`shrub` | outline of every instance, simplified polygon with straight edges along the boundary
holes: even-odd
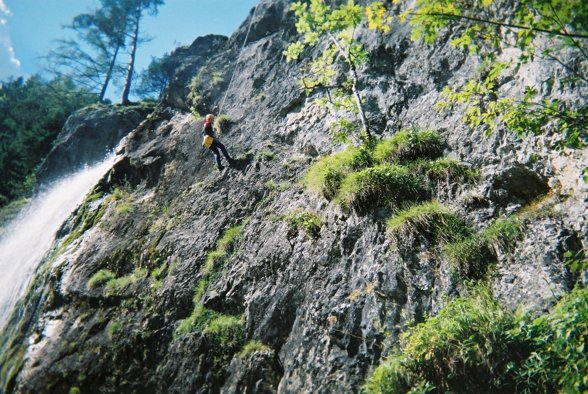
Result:
[[[115,279],[115,274],[111,271],[107,269],[102,269],[96,273],[88,280],[87,287],[91,289],[102,285],[108,282],[113,279]]]
[[[418,200],[422,191],[419,188],[417,179],[406,168],[398,166],[383,165],[369,168],[351,174],[345,178],[341,185],[340,190],[336,197],[336,201],[345,209],[353,210],[359,213],[363,213],[374,207],[394,207],[405,201],[411,201]]]
[[[588,288],[581,289],[577,288],[559,302],[550,314],[540,317],[522,329],[528,339],[533,345],[535,350],[525,361],[516,376],[517,383],[523,388],[522,392],[526,393],[547,392],[588,393]]]
[[[296,235],[300,229],[304,230],[307,235],[315,240],[319,236],[321,227],[321,221],[317,214],[312,211],[297,210],[289,212],[289,213],[278,218],[279,220],[283,220],[287,222],[290,228],[289,235],[292,236]]]
[[[407,392],[412,389],[416,392],[428,391],[434,388],[436,392],[454,392],[470,393],[479,392],[514,391],[514,376],[511,366],[521,361],[528,353],[528,347],[521,335],[513,335],[519,323],[519,318],[494,301],[488,289],[480,287],[471,290],[470,297],[450,301],[439,314],[416,326],[401,336],[401,350],[392,356],[377,369],[364,387],[368,393],[389,392]]]
[[[499,303],[493,300],[488,289],[478,286],[472,290],[469,297],[450,301],[439,314],[416,326],[401,336],[401,347],[375,370],[364,386],[364,391],[368,393],[427,392],[517,392],[526,394],[551,392],[582,393],[588,391],[588,361],[586,337],[588,332],[588,289],[576,289],[561,300],[549,314],[530,320],[530,315],[521,316],[504,309]]]
[[[437,132],[428,130],[402,130],[390,138],[384,140],[377,145],[375,149],[374,156],[375,160],[380,163],[400,163],[424,158],[431,159],[435,159],[441,156],[444,148],[444,144]]]
[[[323,157],[311,166],[304,178],[303,182],[309,189],[321,194],[326,198],[330,200],[335,196],[345,176],[354,171],[371,166],[373,163],[369,147],[365,146],[358,147],[350,146],[346,150]]]
[[[457,240],[462,239],[471,233],[470,229],[465,223],[457,214],[447,207],[435,201],[413,206],[398,212],[387,221],[387,228],[398,240],[413,237],[417,234],[427,234],[439,242],[444,243]]]

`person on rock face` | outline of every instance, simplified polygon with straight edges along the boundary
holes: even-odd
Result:
[[[220,172],[225,168],[224,167],[221,162],[220,149],[230,166],[233,162],[233,161],[224,145],[216,138],[214,134],[213,127],[214,116],[215,115],[211,114],[206,115],[202,135],[203,133],[203,140],[202,145],[207,148],[213,153],[215,161]]]

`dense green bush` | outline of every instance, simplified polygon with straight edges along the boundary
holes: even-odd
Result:
[[[549,392],[582,393],[588,392],[588,288],[577,288],[558,303],[551,313],[541,317],[521,328],[527,339],[533,346],[534,350],[517,371],[516,378],[520,392],[526,393]]]
[[[387,222],[388,231],[399,239],[415,236],[417,234],[424,234],[430,236],[438,242],[448,242],[463,239],[471,233],[471,229],[466,224],[456,213],[447,207],[435,201],[418,204],[402,210],[391,217]]]
[[[433,389],[437,392],[474,393],[495,392],[514,386],[514,377],[511,370],[511,364],[520,362],[528,353],[525,342],[518,337],[511,334],[518,326],[518,319],[510,312],[493,300],[489,291],[483,288],[475,288],[469,297],[450,301],[437,316],[433,317],[409,330],[401,339],[401,350],[378,368],[365,386],[369,393],[385,393],[406,392],[417,387]]]
[[[397,207],[404,202],[418,200],[424,192],[419,187],[418,179],[404,167],[393,165],[382,165],[365,169],[351,174],[344,179],[335,200],[345,209],[353,210],[359,213],[363,213],[374,207]]]
[[[375,160],[380,163],[400,163],[422,159],[436,159],[442,155],[444,147],[444,143],[437,132],[429,130],[401,130],[390,138],[384,140],[377,145],[375,149],[374,156]]]
[[[321,194],[328,199],[332,199],[336,194],[344,178],[351,172],[371,166],[373,162],[369,148],[365,146],[359,147],[350,146],[346,150],[323,157],[313,164],[303,179],[303,183],[310,189]]]
[[[580,393],[588,391],[588,354],[586,350],[588,335],[588,289],[576,289],[558,303],[551,313],[532,320],[530,316],[523,316],[512,313],[493,299],[488,289],[479,287],[471,290],[470,297],[450,301],[439,314],[416,326],[401,336],[401,347],[375,370],[364,386],[364,392],[372,393],[429,392],[480,393],[503,392],[537,393],[552,392]]]

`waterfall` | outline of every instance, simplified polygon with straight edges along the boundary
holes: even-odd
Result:
[[[55,182],[37,195],[6,228],[0,240],[0,330],[12,312],[14,306],[24,293],[38,265],[50,248],[60,227],[72,212],[81,203],[88,192],[111,167],[114,162],[114,155],[110,155],[102,162],[85,168]]]

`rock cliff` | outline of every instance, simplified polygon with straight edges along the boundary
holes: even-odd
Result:
[[[160,107],[128,135],[118,162],[63,227],[52,251],[40,265],[30,290],[3,333],[2,385],[9,392],[192,392],[332,393],[357,392],[375,366],[396,345],[400,332],[438,312],[447,298],[462,294],[464,283],[451,274],[447,259],[434,251],[435,243],[426,232],[399,240],[386,231],[387,206],[358,214],[307,190],[299,181],[316,158],[342,149],[330,141],[328,129],[333,116],[306,97],[297,84],[303,62],[287,63],[281,54],[296,33],[287,0],[261,0],[255,19],[223,111],[231,118],[220,137],[236,160],[235,166],[219,174],[210,155],[200,147],[201,121],[187,111],[217,109],[228,86],[250,19],[230,38],[199,38],[192,47],[174,54],[185,57]],[[411,42],[408,28],[399,24],[383,35],[362,31],[371,55],[362,92],[366,99],[369,118],[379,139],[411,127],[436,130],[444,141],[443,154],[480,171],[480,183],[462,185],[449,181],[437,182],[430,196],[454,209],[477,229],[483,229],[496,220],[531,206],[535,213],[524,216],[524,230],[511,250],[499,247],[488,252],[495,269],[488,280],[496,296],[506,305],[542,313],[555,303],[578,280],[564,265],[564,252],[580,250],[586,239],[588,189],[581,173],[588,164],[587,150],[554,151],[547,148],[543,137],[519,138],[503,131],[485,136],[482,129],[469,130],[458,110],[442,114],[432,109],[445,85],[461,83],[475,73],[477,65],[467,54],[444,43],[432,45]],[[566,70],[533,62],[508,78],[510,86],[528,77],[543,81]],[[313,212],[319,219],[312,232],[288,219],[296,212]],[[545,91],[545,95],[576,93]]]

